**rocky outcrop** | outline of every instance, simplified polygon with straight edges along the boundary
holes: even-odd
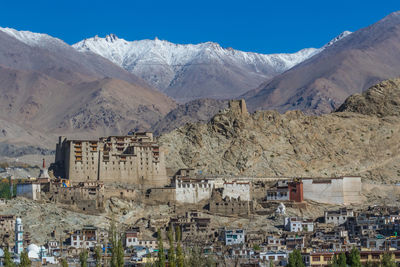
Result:
[[[400,116],[377,116],[373,113],[363,112],[350,112],[346,110],[320,116],[308,116],[299,111],[291,111],[281,114],[275,111],[257,111],[252,114],[242,113],[236,105],[234,109],[226,109],[216,115],[206,124],[188,124],[167,134],[161,135],[160,140],[166,152],[166,162],[171,169],[190,167],[200,170],[205,174],[264,176],[322,176],[361,175],[367,179],[400,181],[400,145],[398,141],[400,137]],[[397,89],[398,80],[384,82],[370,89],[374,92],[378,87],[383,93],[382,99],[393,103],[398,100],[392,97]],[[395,115],[395,112],[387,113],[381,111],[377,113]],[[349,111],[357,111],[355,107]]]
[[[194,123],[198,122],[202,123],[206,123],[216,114],[221,110],[227,107],[227,101],[211,99],[197,99],[184,104],[179,105],[174,109],[169,112],[166,116],[153,125],[152,130],[154,134],[158,135],[164,133],[169,132],[186,124],[187,123]]]
[[[351,96],[338,108],[337,112],[356,112],[361,114],[370,115],[374,115],[379,117],[392,116],[400,116],[400,79],[394,79],[385,81],[373,86],[362,94],[356,94]]]

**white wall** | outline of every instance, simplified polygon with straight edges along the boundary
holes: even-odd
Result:
[[[346,204],[357,203],[361,201],[361,177],[344,177],[342,178],[322,179],[318,180],[308,179],[303,179],[303,194],[305,200],[310,200],[323,203],[334,204]],[[325,181],[322,183],[317,181]]]
[[[36,184],[32,183],[34,184],[18,184],[17,186],[17,190],[16,195],[22,197],[27,197],[25,198],[36,200],[40,199],[40,184]]]
[[[207,200],[211,198],[211,196],[213,188],[213,183],[210,181],[202,183],[177,183],[176,186],[176,201],[182,203],[198,203],[202,201],[203,200]]]
[[[245,201],[249,201],[251,200],[250,191],[250,183],[231,182],[233,183],[225,183],[224,186],[223,194],[223,198],[227,197],[234,198],[236,199],[240,197],[240,200]]]

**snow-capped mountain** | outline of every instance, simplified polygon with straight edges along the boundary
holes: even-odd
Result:
[[[4,32],[22,42],[30,46],[35,47],[39,47],[48,49],[52,49],[61,47],[63,48],[68,47],[70,46],[63,41],[57,38],[51,36],[47,34],[30,32],[31,31],[19,31],[12,28],[4,28],[0,27],[0,31]]]
[[[149,83],[179,101],[186,101],[197,98],[211,97],[216,98],[230,98],[238,96],[249,90],[254,88],[263,82],[291,68],[318,53],[335,42],[346,36],[348,31],[337,37],[321,49],[307,48],[291,54],[262,54],[235,50],[231,48],[222,48],[219,44],[211,42],[183,45],[157,39],[151,40],[129,41],[119,38],[113,34],[108,35],[104,38],[95,37],[86,39],[72,46],[79,51],[95,53],[104,57],[127,70],[141,77]]]

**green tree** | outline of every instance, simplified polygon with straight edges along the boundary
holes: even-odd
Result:
[[[96,261],[96,267],[100,267],[101,265],[102,256],[102,252],[100,246],[96,246],[94,253],[95,263]]]
[[[23,250],[20,256],[20,264],[17,266],[22,267],[27,267],[31,266],[31,262],[28,256],[28,252],[24,250],[24,252]]]
[[[368,261],[362,266],[365,267],[380,267],[380,264],[376,262]]]
[[[111,253],[110,266],[113,267],[118,267],[118,236],[116,228],[116,225],[114,220],[112,220],[110,224],[109,233],[109,241],[111,248]]]
[[[150,267],[152,266],[151,259],[151,253],[148,251],[147,250],[146,261],[145,267]]]
[[[158,246],[158,253],[157,266],[160,267],[165,267],[166,260],[165,257],[163,245],[163,242],[160,229],[159,228],[157,232]]]
[[[119,267],[123,267],[124,265],[124,249],[122,243],[122,238],[120,235],[117,243],[117,266]]]
[[[346,261],[347,260],[346,257],[345,253],[341,252],[343,253],[340,253],[337,261],[337,266],[341,267],[345,267],[347,266]]]
[[[392,257],[392,254],[388,253],[384,253],[382,257],[381,264],[382,267],[396,267],[396,263],[394,261]]]
[[[4,266],[7,267],[14,267],[15,265],[11,258],[11,256],[7,247],[6,249],[5,247],[4,252]]]
[[[300,250],[295,249],[292,253],[289,254],[289,258],[288,267],[305,267],[305,265],[302,258]]]
[[[190,252],[187,258],[186,257],[186,262],[185,266],[204,266],[204,261],[203,263],[204,258],[199,247],[195,246],[190,249]]]
[[[88,267],[88,262],[87,264],[88,257],[88,253],[86,249],[84,250],[79,254],[80,266],[83,267]]]
[[[171,225],[168,230],[169,249],[168,252],[168,266],[171,267],[176,267],[175,251],[174,246],[174,241],[172,227]]]
[[[175,232],[176,234],[176,240],[177,244],[176,251],[176,263],[177,267],[182,267],[184,266],[185,258],[181,243],[181,231],[179,227],[177,227]]]
[[[360,267],[362,266],[361,263],[360,253],[358,249],[355,247],[353,247],[350,252],[348,256],[348,265],[351,267]]]
[[[338,263],[338,259],[336,255],[337,254],[334,254],[329,263],[329,267],[339,267]]]
[[[61,266],[64,267],[68,267],[68,263],[66,259],[64,258],[62,258],[61,261]]]

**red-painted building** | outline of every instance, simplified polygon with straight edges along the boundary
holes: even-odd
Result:
[[[303,202],[304,198],[303,197],[303,183],[300,181],[293,181],[295,182],[290,182],[288,183],[289,199],[290,201],[299,202]]]

